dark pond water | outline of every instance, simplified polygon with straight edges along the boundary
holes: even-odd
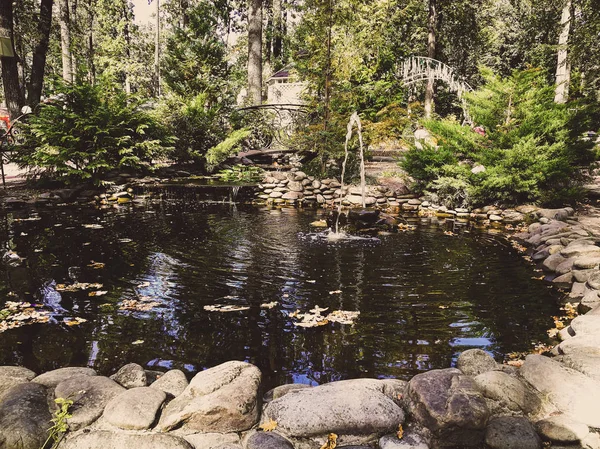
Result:
[[[2,242],[27,259],[21,268],[1,268],[0,306],[15,293],[20,300],[40,301],[38,290],[44,282],[53,279],[58,283],[99,282],[106,294],[91,298],[88,291],[60,292],[67,315],[85,318],[89,321],[69,328],[58,315],[56,323],[30,325],[0,333],[0,364],[22,364],[38,372],[69,365],[89,365],[108,375],[128,361],[157,369],[179,368],[191,374],[231,359],[250,361],[261,368],[267,387],[290,382],[317,383],[356,377],[409,377],[425,369],[450,367],[460,351],[475,347],[483,348],[500,360],[506,352],[531,350],[532,343],[543,340],[558,311],[554,294],[534,276],[538,275],[501,238],[474,231],[456,236],[445,235],[440,226],[422,225],[410,232],[381,236],[378,241],[330,243],[310,238],[309,223],[319,217],[314,211],[256,209],[250,206],[208,205],[186,201],[158,203],[107,211],[67,208],[3,214]],[[354,326],[336,323],[316,328],[296,327],[290,314],[298,309],[305,312],[317,305],[332,310],[361,311]],[[155,308],[145,312],[120,310],[123,300],[140,299],[157,303]],[[217,304],[248,305],[248,310],[225,313],[205,311],[204,306]],[[260,309],[260,304],[278,301],[273,309]],[[106,264],[102,270],[88,267],[93,261]],[[40,219],[19,222],[27,216]],[[82,225],[102,225],[96,229]]]

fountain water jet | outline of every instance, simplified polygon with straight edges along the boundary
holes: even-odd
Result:
[[[338,208],[334,234],[340,234],[339,229],[339,220],[342,208],[342,201],[344,194],[344,178],[349,154],[348,149],[349,142],[352,136],[352,131],[355,124],[356,126],[359,140],[360,158],[361,187],[362,205],[363,209],[367,206],[365,200],[366,194],[365,168],[364,159],[364,155],[362,133],[362,124],[359,116],[357,112],[354,112],[351,116],[347,126],[347,130],[344,147],[345,153],[345,157],[342,165],[341,182]]]

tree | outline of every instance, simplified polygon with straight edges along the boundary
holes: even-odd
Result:
[[[556,78],[555,101],[557,104],[566,103],[568,99],[570,79],[571,77],[570,63],[568,57],[568,44],[570,32],[572,16],[572,7],[571,0],[565,0],[561,17],[561,32],[559,38],[557,59]]]
[[[31,107],[35,107],[40,101],[42,93],[45,70],[47,52],[48,52],[50,32],[52,23],[52,18],[53,0],[41,0],[39,21],[38,22],[38,39],[34,50],[30,80],[28,88],[28,102]]]
[[[262,8],[262,0],[249,0],[248,7],[248,20],[247,24],[248,40],[248,95],[253,106],[262,104],[262,72],[263,68],[262,53],[262,23],[263,19]]]
[[[428,57],[434,59],[436,58],[436,33],[437,19],[436,0],[428,0],[428,42],[427,49]],[[425,93],[425,101],[424,103],[425,117],[430,118],[432,114],[434,106],[434,79],[429,78],[427,82]]]
[[[20,110],[24,103],[24,96],[19,81],[19,76],[17,64],[17,56],[14,48],[13,31],[13,12],[11,0],[0,0],[0,32],[2,36],[10,40],[10,49],[13,55],[4,55],[0,57],[2,68],[2,79],[5,99],[11,118],[15,117],[20,114]]]
[[[74,81],[73,60],[71,49],[71,26],[69,4],[69,0],[59,0],[59,16],[61,35],[61,45],[62,67],[62,74],[63,80],[67,83],[71,83]]]

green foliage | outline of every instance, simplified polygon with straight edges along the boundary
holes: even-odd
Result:
[[[157,118],[162,119],[172,135],[177,138],[174,144],[175,150],[171,156],[179,162],[203,161],[207,151],[218,144],[227,137],[229,126],[225,119],[224,111],[225,107],[218,104],[211,104],[208,100],[208,94],[203,93],[190,97],[184,97],[176,95],[169,95],[164,97],[157,110]]]
[[[485,70],[483,74],[487,82],[483,88],[467,96],[470,114],[478,125],[484,126],[487,135],[482,136],[452,120],[431,120],[422,122],[437,141],[437,145],[426,145],[424,149],[413,148],[407,152],[401,165],[415,180],[416,188],[427,191],[452,203],[471,201],[477,204],[498,202],[508,204],[531,202],[560,203],[576,193],[578,184],[582,179],[582,167],[588,167],[594,156],[591,150],[592,144],[579,138],[597,112],[583,103],[560,105],[553,103],[554,89],[545,82],[545,74],[539,70],[516,71],[510,78],[502,79]],[[486,171],[475,174],[470,171],[473,165],[483,165]]]
[[[54,413],[51,422],[54,424],[48,430],[49,434],[47,439],[40,449],[46,448],[47,443],[52,442],[51,449],[57,448],[65,434],[69,430],[68,419],[72,418],[72,415],[69,410],[73,404],[73,400],[61,398],[56,398],[55,402],[58,408]]]
[[[212,170],[232,155],[241,150],[241,146],[245,139],[249,137],[251,133],[250,130],[243,128],[232,132],[226,139],[208,150],[205,157],[208,170]]]
[[[261,168],[254,166],[235,165],[231,168],[222,170],[216,174],[222,181],[229,182],[257,182],[261,180],[264,172]]]
[[[139,100],[126,94],[109,81],[95,85],[79,84],[71,86],[59,86],[55,98],[40,106],[38,112],[30,117],[28,123],[24,128],[24,144],[17,153],[16,161],[22,166],[39,167],[47,174],[65,182],[78,182],[89,179],[98,182],[104,172],[114,168],[127,168],[138,169],[151,166],[152,160],[165,156],[171,148],[172,139],[166,134],[164,128],[147,112],[142,109]]]

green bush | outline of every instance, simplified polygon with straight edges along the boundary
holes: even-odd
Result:
[[[209,149],[206,154],[206,162],[208,170],[212,171],[220,164],[233,155],[241,150],[242,144],[250,135],[251,131],[247,129],[241,129],[232,132],[227,138],[215,146]]]
[[[590,117],[597,113],[587,105],[577,101],[564,106],[553,102],[554,88],[546,83],[544,75],[539,69],[516,72],[508,79],[502,79],[484,70],[486,84],[479,90],[467,95],[469,113],[477,125],[484,126],[487,135],[482,136],[452,120],[428,120],[423,122],[438,144],[426,147],[422,150],[414,146],[404,155],[401,165],[415,181],[415,188],[452,201],[453,197],[467,198],[475,204],[493,203],[512,204],[531,202],[552,204],[571,200],[577,193],[584,176],[584,170],[593,160],[592,143],[580,139],[583,129],[591,123]],[[485,172],[475,174],[469,169],[476,164],[485,166]]]
[[[71,86],[58,86],[56,95],[49,101],[40,105],[39,110],[31,116],[23,129],[24,143],[16,153],[15,161],[22,166],[41,168],[45,174],[68,183],[90,180],[98,182],[106,171],[116,168],[130,168],[137,169],[151,166],[152,161],[166,156],[172,149],[171,145],[173,141],[164,128],[152,115],[142,109],[139,100],[126,94],[112,83],[106,81],[96,85],[78,84]]]

